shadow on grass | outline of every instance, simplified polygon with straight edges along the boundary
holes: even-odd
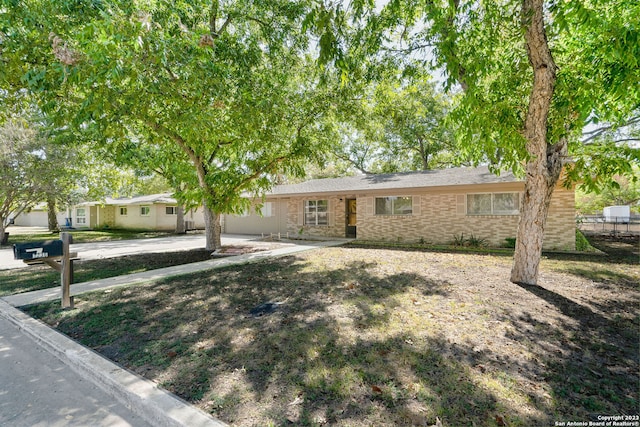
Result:
[[[491,357],[466,344],[447,341],[427,320],[426,311],[416,319],[404,310],[419,296],[446,297],[448,283],[405,272],[381,275],[370,272],[376,262],[354,262],[319,273],[294,256],[278,260],[187,276],[178,279],[77,297],[76,305],[85,309],[62,313],[53,304],[30,307],[27,311],[54,324],[63,332],[169,389],[227,422],[239,425],[395,425],[433,425],[439,417],[448,426],[478,425],[486,426],[501,425],[499,414],[507,414],[511,426],[547,425],[549,409],[540,401],[536,411],[524,411],[507,400],[497,398],[479,379],[485,368],[479,365]],[[249,316],[251,309],[265,302],[281,302],[273,313],[259,317]],[[487,374],[499,382],[502,374],[498,369]]]
[[[538,320],[526,312],[519,316],[506,318],[515,326],[510,335],[513,340],[527,342],[541,365],[546,367],[546,382],[551,385],[556,411],[563,413],[572,411],[581,416],[581,421],[597,421],[597,416],[603,414],[636,414],[640,403],[640,378],[638,372],[640,365],[640,318],[637,305],[629,302],[617,304],[614,300],[606,307],[590,301],[602,313],[617,313],[610,317],[595,312],[590,308],[557,293],[539,286],[519,285],[524,289],[542,299],[567,317],[552,323]]]

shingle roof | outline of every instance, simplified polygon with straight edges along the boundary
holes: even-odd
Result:
[[[117,205],[121,206],[143,204],[151,204],[158,203],[175,204],[177,203],[176,199],[172,197],[171,193],[163,193],[161,194],[157,194],[138,196],[130,198],[107,198],[102,202],[88,202],[80,204],[82,205]]]
[[[455,168],[405,173],[366,175],[337,178],[317,179],[295,184],[275,186],[269,195],[287,195],[317,193],[331,193],[349,191],[359,191],[393,189],[408,189],[463,185],[520,182],[511,172],[502,172],[499,176],[490,172],[487,166],[473,168]]]

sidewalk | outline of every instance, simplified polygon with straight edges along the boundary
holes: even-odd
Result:
[[[23,313],[14,307],[60,298],[60,288],[54,288],[0,298],[0,425],[25,426],[78,426],[82,425],[143,427],[154,426],[222,427],[226,425],[158,387],[153,383],[128,371]],[[72,285],[71,295],[118,286],[141,283],[158,279],[234,265],[254,262],[319,248],[344,244],[347,240],[310,242],[267,251],[211,260]]]

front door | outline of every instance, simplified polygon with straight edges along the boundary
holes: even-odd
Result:
[[[356,238],[357,211],[356,199],[346,199],[346,237],[351,238]]]

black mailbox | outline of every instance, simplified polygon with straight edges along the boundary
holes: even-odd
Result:
[[[49,240],[47,241],[33,242],[18,244],[14,244],[14,255],[15,259],[24,260],[31,260],[59,256],[63,256],[63,244],[62,240]]]

